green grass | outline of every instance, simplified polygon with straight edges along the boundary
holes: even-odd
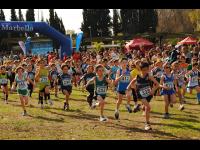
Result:
[[[142,112],[134,113],[129,114],[124,107],[125,101],[122,104],[120,110],[120,120],[118,121],[114,119],[115,102],[115,96],[109,90],[109,98],[106,99],[105,111],[105,115],[109,118],[109,122],[99,122],[99,109],[90,110],[86,101],[86,92],[84,93],[77,89],[74,89],[70,101],[71,111],[67,112],[63,111],[63,96],[60,92],[59,98],[55,98],[54,95],[51,96],[54,101],[54,106],[45,108],[43,111],[37,103],[37,92],[34,93],[31,102],[34,107],[28,107],[27,110],[30,116],[23,117],[21,114],[22,110],[20,106],[20,102],[17,94],[13,94],[9,96],[9,104],[4,104],[3,100],[0,101],[0,127],[1,131],[0,135],[0,139],[31,139],[36,140],[55,139],[61,139],[78,140],[89,139],[93,140],[98,139],[124,139],[131,140],[135,139],[142,140],[142,139],[149,140],[156,139],[160,140],[169,139],[200,139],[200,106],[195,104],[196,103],[194,95],[189,95],[190,99],[187,99],[188,104],[185,105],[186,109],[181,113],[178,109],[178,104],[169,110],[172,115],[170,120],[166,120],[162,119],[164,107],[164,103],[161,97],[154,99],[151,103],[152,108],[151,117],[152,126],[153,130],[148,132],[144,131],[144,117],[142,116]]]

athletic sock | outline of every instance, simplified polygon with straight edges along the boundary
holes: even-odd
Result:
[[[6,99],[5,99],[7,102],[8,98],[8,94],[6,94]]]

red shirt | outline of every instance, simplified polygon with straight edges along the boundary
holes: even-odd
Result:
[[[80,53],[74,53],[73,58],[73,59],[76,63],[80,58]]]

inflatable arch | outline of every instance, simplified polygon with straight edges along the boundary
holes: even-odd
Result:
[[[8,22],[4,21],[0,21],[0,33],[3,32],[35,32],[35,33],[37,32],[47,36],[53,39],[58,41],[61,46],[61,59],[63,59],[64,55],[71,56],[72,52],[71,46],[71,42],[70,38],[66,37],[66,36],[59,32],[55,29],[47,24],[48,23],[42,22],[13,22],[15,21]]]

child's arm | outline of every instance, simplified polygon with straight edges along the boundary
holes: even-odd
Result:
[[[120,77],[120,70],[118,70],[116,74],[116,78],[114,82],[116,85],[119,81],[123,76],[123,73]]]
[[[95,77],[94,77],[90,80],[89,80],[85,86],[86,87],[90,84],[95,81]]]
[[[127,90],[130,90],[132,87],[133,89],[136,81],[136,78],[134,78],[134,80],[133,78],[127,87]]]
[[[153,96],[155,92],[159,87],[159,84],[157,80],[152,76],[149,76],[149,79],[153,82],[155,86],[153,86],[151,93]]]
[[[164,89],[169,90],[169,88],[163,85],[164,83],[164,76],[161,77],[161,78],[159,87]]]

